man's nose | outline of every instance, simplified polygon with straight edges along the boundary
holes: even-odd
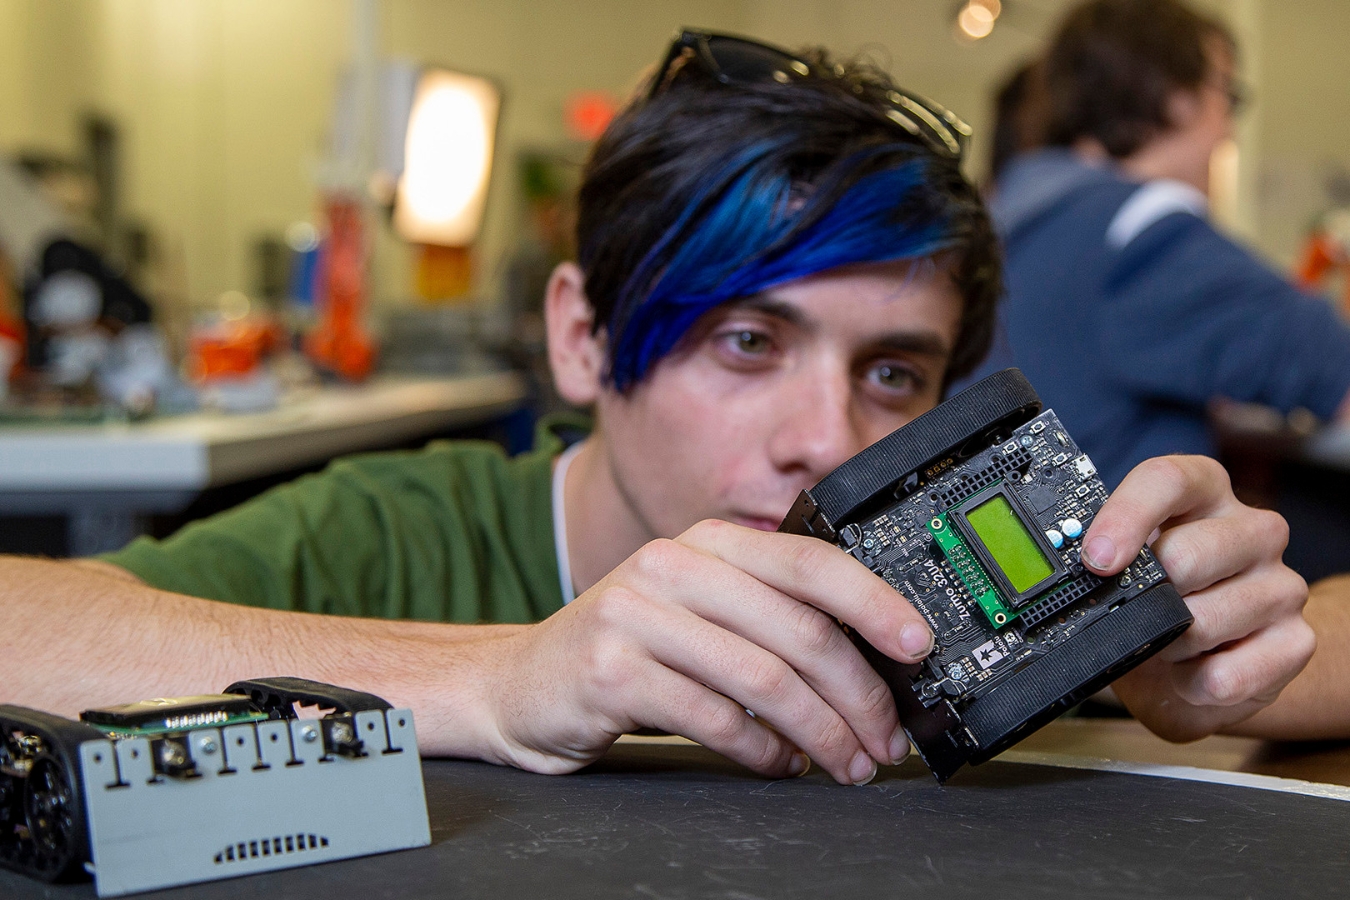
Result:
[[[852,401],[852,378],[848,372],[814,369],[802,371],[792,382],[783,400],[779,421],[772,440],[770,451],[774,464],[782,470],[800,470],[810,474],[814,483],[863,448]]]

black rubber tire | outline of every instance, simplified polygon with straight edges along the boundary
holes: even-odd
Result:
[[[53,881],[64,880],[78,872],[84,857],[83,849],[86,842],[84,817],[80,798],[75,790],[66,767],[55,757],[44,753],[35,759],[24,783],[23,811],[35,855],[34,863],[44,879]]]
[[[23,821],[22,788],[19,779],[13,776],[0,773],[0,856],[5,855],[6,844],[12,841],[15,826]]]
[[[376,695],[301,678],[281,676],[238,681],[230,685],[223,693],[247,695],[255,707],[276,717],[287,718],[293,717],[292,704],[333,709],[341,714],[372,710],[388,710],[393,708],[391,704]]]

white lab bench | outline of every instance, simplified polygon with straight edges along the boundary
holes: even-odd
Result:
[[[68,550],[73,557],[116,549],[140,533],[144,515],[178,513],[204,490],[321,463],[340,454],[395,445],[504,417],[524,405],[527,387],[523,377],[511,371],[441,378],[380,378],[359,386],[327,387],[289,398],[276,409],[262,413],[236,414],[206,412],[127,423],[91,425],[7,425],[0,428],[0,515],[65,515],[68,520]]]

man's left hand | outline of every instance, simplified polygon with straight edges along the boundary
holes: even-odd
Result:
[[[1196,620],[1180,638],[1112,685],[1118,696],[1139,720],[1160,736],[1173,741],[1194,740],[1246,719],[1273,701],[1307,663],[1317,643],[1313,632],[1301,614],[1308,595],[1305,581],[1281,562],[1289,527],[1277,513],[1247,507],[1234,497],[1226,470],[1214,460],[1198,456],[1171,456],[1148,460],[1132,470],[1096,516],[1084,539],[1082,562],[1099,575],[1115,575],[1134,559],[1149,536],[1156,536],[1150,545]]]

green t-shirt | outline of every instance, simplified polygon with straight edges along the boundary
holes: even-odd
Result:
[[[163,542],[145,537],[101,558],[133,573],[154,587],[209,599],[270,608],[344,615],[459,622],[521,623],[543,619],[562,606],[552,518],[551,485],[552,461],[565,445],[558,432],[585,430],[583,420],[559,417],[540,423],[534,450],[509,459],[496,444],[475,441],[436,442],[419,451],[372,453],[340,459],[323,471],[276,488],[232,510],[189,525]]]

